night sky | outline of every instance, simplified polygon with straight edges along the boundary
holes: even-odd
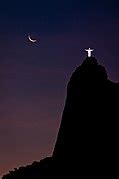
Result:
[[[34,160],[38,160],[52,154],[52,153],[61,119],[66,93],[66,86],[71,74],[76,67],[80,65],[87,55],[84,49],[90,47],[95,49],[93,54],[103,66],[105,65],[109,78],[114,81],[119,81],[119,46],[119,2],[116,0],[102,0],[98,1],[94,0],[52,0],[10,1],[0,2],[0,175],[4,174],[15,167],[17,167],[32,163]],[[32,38],[37,38],[37,43],[31,43],[27,37],[30,34]]]

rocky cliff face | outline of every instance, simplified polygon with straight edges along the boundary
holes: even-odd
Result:
[[[119,84],[112,82],[108,79],[107,74],[104,67],[98,64],[97,59],[90,57],[85,60],[82,65],[78,67],[72,75],[68,84],[67,91],[67,95],[66,102],[63,113],[62,118],[61,124],[53,154],[54,155],[50,158],[45,159],[40,162],[36,162],[31,165],[17,170],[3,177],[3,179],[16,178],[55,178],[60,178],[72,176],[78,178],[92,177],[93,178],[104,177],[113,176],[118,173],[118,153],[119,149],[118,145],[119,131],[118,127],[119,113]]]
[[[72,161],[73,165],[77,160],[80,168],[88,170],[93,173],[94,170],[102,171],[110,168],[111,169],[116,161],[117,156],[118,152],[118,142],[119,132],[118,127],[119,113],[119,109],[118,105],[119,101],[119,84],[109,81],[104,67],[98,64],[96,59],[91,57],[86,59],[76,70],[73,74],[68,84],[67,91],[67,97],[65,106],[62,118],[61,126],[59,132],[53,156],[57,159],[67,164],[68,165]]]

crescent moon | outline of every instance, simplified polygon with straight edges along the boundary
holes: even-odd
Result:
[[[29,42],[30,41],[34,43],[38,40],[35,39],[32,39],[30,35],[28,35]]]

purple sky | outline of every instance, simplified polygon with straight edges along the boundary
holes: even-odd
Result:
[[[35,160],[39,160],[44,157],[51,155],[55,142],[60,122],[66,94],[66,86],[71,74],[76,67],[82,63],[86,56],[84,49],[90,47],[95,49],[94,55],[102,65],[105,65],[109,78],[115,81],[119,81],[119,62],[118,58],[119,34],[119,2],[116,0],[104,0],[100,1],[90,0],[72,0],[55,1],[51,0],[37,1],[20,1],[20,4],[16,1],[1,2],[0,5],[0,87],[1,85],[0,92],[0,175],[1,175],[16,167],[31,163]],[[27,37],[29,34],[34,38],[38,38],[38,42],[33,44],[29,41]]]

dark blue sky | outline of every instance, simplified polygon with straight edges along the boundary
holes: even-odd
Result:
[[[85,59],[86,55],[84,48],[90,47],[95,49],[94,55],[101,64],[105,65],[110,79],[115,81],[119,81],[119,65],[118,54],[119,32],[119,2],[116,0],[104,0],[100,1],[90,0],[77,0],[50,1],[46,0],[42,1],[7,1],[0,2],[0,86],[1,84],[0,93],[0,146],[2,146],[0,150],[0,170],[1,174],[15,167],[29,163],[35,160],[40,160],[41,158],[51,154],[60,122],[64,103],[64,98],[66,94],[66,86],[69,78],[74,69]],[[37,43],[34,44],[29,41],[27,37],[30,34],[34,38],[38,39]]]

